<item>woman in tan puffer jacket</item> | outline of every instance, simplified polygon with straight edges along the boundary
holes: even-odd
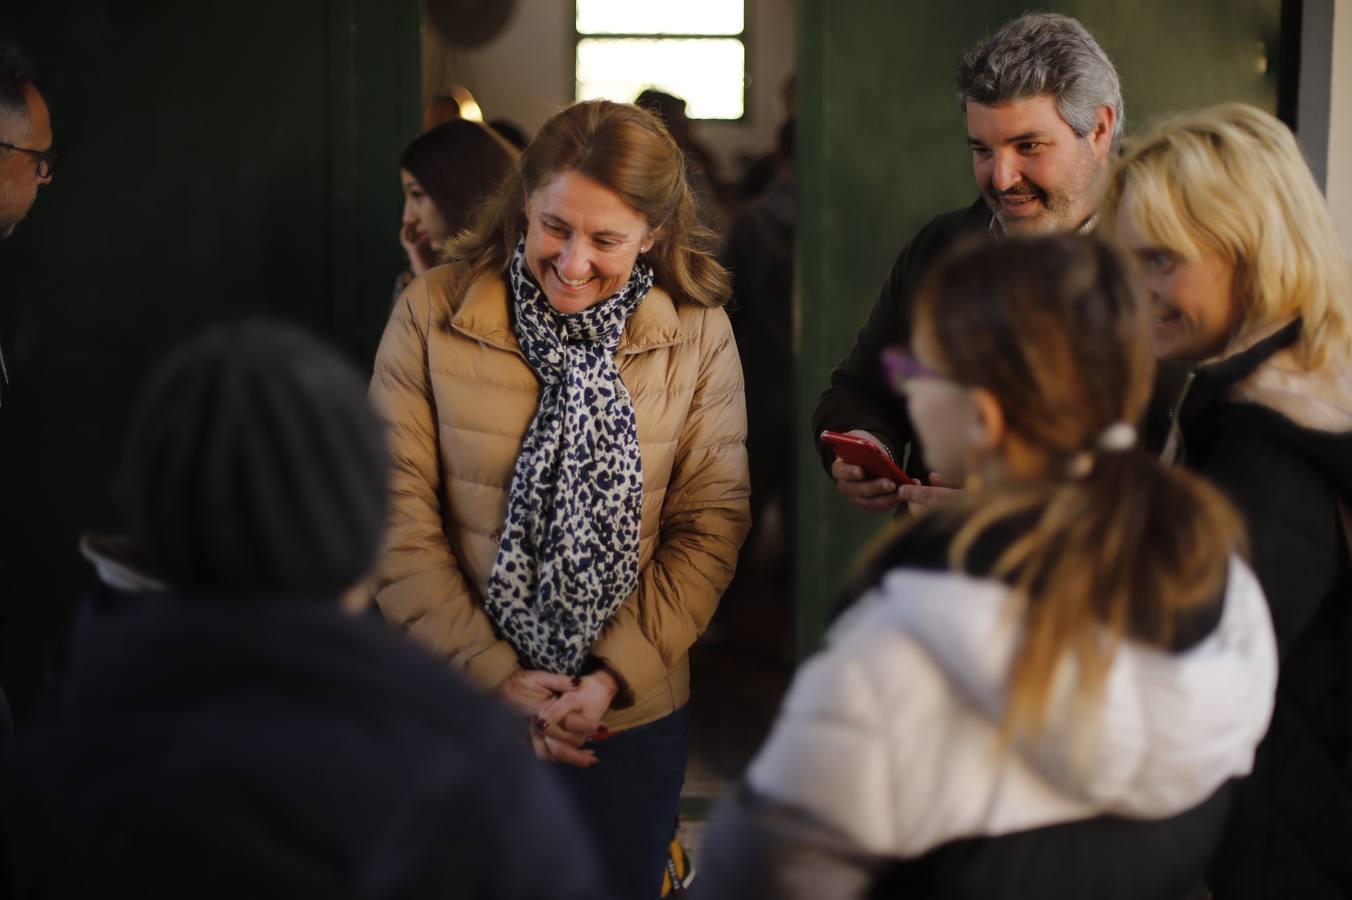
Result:
[[[688,649],[707,625],[730,578],[749,522],[743,381],[727,314],[728,277],[708,253],[710,235],[698,225],[679,150],[656,119],[632,106],[593,100],[570,107],[549,120],[495,197],[445,250],[450,263],[414,280],[396,305],[379,351],[370,393],[390,423],[395,470],[388,545],[378,569],[377,600],[386,617],[527,715],[537,756],[554,761],[591,826],[617,897],[656,895],[688,752]]]

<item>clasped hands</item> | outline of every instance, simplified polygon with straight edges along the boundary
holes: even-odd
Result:
[[[610,733],[601,720],[613,701],[619,687],[614,677],[603,669],[578,678],[541,671],[524,669],[517,671],[500,686],[499,693],[512,707],[526,715],[532,748],[538,758],[584,768],[598,765],[598,760],[594,751],[583,746],[589,741]]]

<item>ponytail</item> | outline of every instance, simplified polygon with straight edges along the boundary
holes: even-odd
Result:
[[[1155,364],[1150,346],[1148,308],[1122,257],[1098,239],[1062,235],[960,247],[932,269],[915,296],[915,330],[934,349],[937,377],[988,396],[1003,413],[1001,439],[1023,451],[1022,477],[1008,476],[980,491],[965,491],[950,505],[933,512],[953,569],[979,572],[1011,585],[1022,629],[1008,676],[1005,734],[1041,731],[1063,662],[1074,665],[1077,698],[1083,703],[1101,692],[1116,650],[1124,638],[1167,649],[1183,624],[1223,595],[1232,554],[1246,551],[1240,518],[1218,491],[1184,470],[1165,468],[1156,458],[1132,448],[1135,435],[1128,423],[1140,420],[1148,403]],[[1012,543],[997,542],[1016,522],[1019,531]]]
[[[1097,452],[1087,473],[1004,487],[969,497],[938,515],[951,516],[955,537],[950,548],[950,567],[964,569],[974,545],[994,526],[1014,518],[1036,515],[1036,522],[996,557],[990,576],[1011,584],[1023,606],[1021,639],[1010,669],[1005,733],[1037,732],[1046,720],[1048,701],[1059,666],[1068,657],[1078,671],[1077,700],[1090,701],[1101,691],[1117,647],[1125,637],[1160,648],[1170,647],[1180,620],[1214,602],[1224,592],[1231,553],[1246,551],[1244,532],[1238,515],[1216,489],[1185,470],[1166,468],[1156,458],[1137,450]]]

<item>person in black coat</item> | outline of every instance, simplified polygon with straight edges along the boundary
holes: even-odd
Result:
[[[53,139],[49,108],[38,86],[34,68],[28,58],[16,45],[0,40],[0,240],[7,239],[28,213],[35,202],[39,188],[51,182],[57,155],[51,151]],[[0,623],[9,621],[14,598],[4,557],[15,545],[13,530],[19,527],[10,507],[0,502]],[[8,444],[6,404],[10,378],[0,334],[0,497],[12,497],[7,482],[16,477]],[[13,727],[8,698],[0,687],[0,737],[9,736]]]
[[[85,539],[83,547],[106,582],[79,614],[68,673],[41,720],[18,743],[4,806],[19,897],[254,898],[603,897],[595,856],[562,793],[528,753],[522,725],[367,613],[368,595],[359,585],[378,550],[389,486],[385,438],[355,370],[315,340],[289,327],[247,323],[213,330],[176,353],[152,377],[133,427],[127,467],[136,542]]]
[[[1157,356],[1186,368],[1177,389],[1159,394],[1166,457],[1208,476],[1228,494],[1243,516],[1251,538],[1254,566],[1271,606],[1281,663],[1274,717],[1250,778],[1240,784],[1225,836],[1208,875],[1216,899],[1301,897],[1305,900],[1352,897],[1352,636],[1352,580],[1347,509],[1352,496],[1352,277],[1321,195],[1288,128],[1252,106],[1228,104],[1186,115],[1164,124],[1134,147],[1114,172],[1105,201],[1105,222],[1140,263],[1154,308],[1153,339]]]
[[[945,488],[928,485],[897,485],[838,459],[820,439],[822,431],[848,432],[877,445],[916,479],[929,479],[932,471],[906,412],[890,395],[878,360],[882,349],[910,341],[913,294],[921,279],[937,260],[964,240],[977,241],[1062,232],[1091,233],[1115,146],[1124,128],[1124,110],[1117,73],[1110,59],[1081,23],[1064,15],[1031,12],[1009,22],[962,57],[957,68],[957,88],[964,113],[973,171],[981,197],[969,207],[944,213],[925,225],[901,251],[845,358],[834,369],[812,415],[813,435],[823,464],[842,495],[855,507],[869,512],[891,512],[901,503],[922,504],[941,496]]]

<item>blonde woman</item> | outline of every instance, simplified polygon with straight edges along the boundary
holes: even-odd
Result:
[[[971,248],[943,261],[917,292],[911,348],[892,356],[889,367],[931,460],[967,485],[887,543],[850,593],[855,602],[833,627],[823,650],[800,670],[769,739],[704,839],[700,895],[707,898],[834,897],[1057,898],[1061,900],[1181,900],[1198,882],[1229,810],[1229,779],[1246,774],[1271,712],[1276,656],[1266,605],[1252,573],[1241,559],[1242,528],[1229,504],[1203,480],[1133,448],[1132,426],[1148,401],[1153,367],[1142,305],[1127,277],[1126,263],[1097,240],[1065,235]]]
[[[1186,381],[1167,401],[1171,415],[1165,456],[1212,479],[1238,507],[1250,532],[1255,570],[1269,600],[1281,658],[1276,712],[1250,778],[1244,784],[1209,878],[1217,900],[1239,897],[1352,897],[1352,619],[1352,564],[1349,560],[1346,503],[1352,496],[1352,280],[1324,202],[1289,130],[1274,117],[1247,105],[1228,104],[1177,117],[1135,143],[1112,174],[1102,219],[1140,264],[1151,296],[1153,348],[1161,359],[1187,365]]]
[[[596,840],[614,897],[649,898],[659,892],[689,745],[687,651],[708,623],[729,580],[749,524],[744,391],[737,349],[723,305],[729,296],[729,276],[709,253],[713,237],[699,225],[679,148],[653,116],[631,105],[594,101],[575,105],[552,116],[466,231],[446,246],[450,262],[413,281],[396,306],[379,350],[371,392],[393,427],[394,489],[388,543],[377,576],[377,599],[383,614],[524,714],[537,755],[552,762]]]

